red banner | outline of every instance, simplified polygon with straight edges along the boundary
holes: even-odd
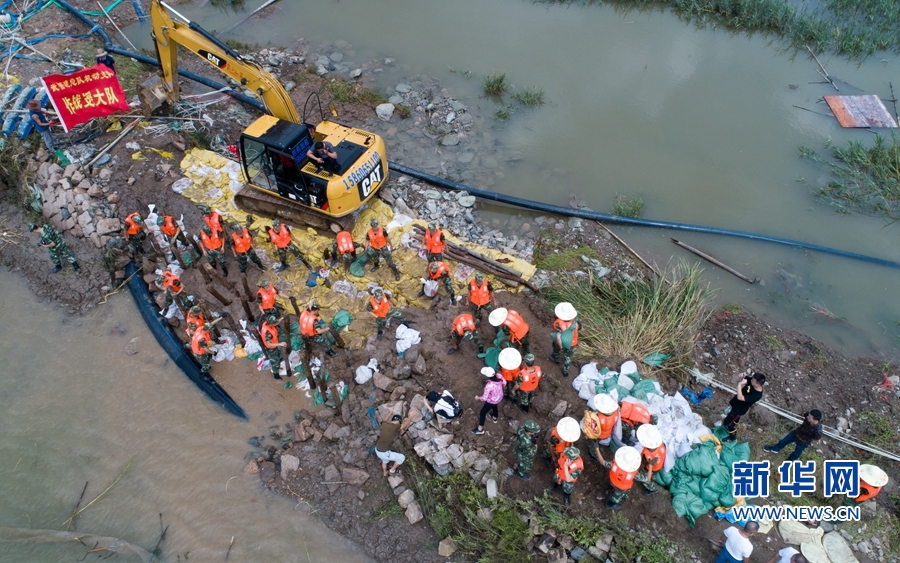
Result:
[[[107,116],[119,110],[129,110],[125,95],[114,72],[104,65],[98,65],[66,75],[52,75],[41,78],[53,105],[66,131],[77,125],[88,121],[93,118]]]

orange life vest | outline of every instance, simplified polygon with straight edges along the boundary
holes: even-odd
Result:
[[[200,236],[202,242],[204,246],[207,250],[220,250],[223,246],[223,239],[219,236],[219,232],[213,230],[211,235],[207,235],[204,231],[201,231]]]
[[[617,421],[619,413],[617,411],[612,414],[608,415],[600,412],[592,413],[592,417],[598,421],[599,428],[593,431],[599,432],[597,440],[604,440],[610,437]]]
[[[271,286],[259,288],[257,292],[260,298],[260,307],[264,310],[275,308],[275,299],[277,295],[277,291],[274,287],[270,285]]]
[[[387,244],[387,240],[385,236],[383,227],[380,226],[376,229],[368,228],[367,236],[371,247],[377,250],[384,248]]]
[[[243,254],[249,251],[252,245],[252,238],[247,228],[243,228],[240,234],[233,232],[231,234],[233,240],[235,251],[241,254]]]
[[[191,349],[194,354],[201,355],[209,353],[208,349],[200,344],[200,339],[205,339],[208,344],[211,340],[210,332],[202,328],[200,328],[194,332],[191,342]]]
[[[507,383],[511,383],[515,380],[519,373],[519,369],[509,370],[501,367],[500,372],[501,376]]]
[[[189,311],[186,318],[187,330],[188,334],[191,336],[205,323],[205,319],[203,313],[195,314]]]
[[[467,329],[474,333],[476,329],[473,316],[467,312],[459,315],[454,319],[453,326],[453,331],[462,337]]]
[[[562,441],[558,434],[558,430],[554,427],[551,432],[550,437],[557,439],[557,443],[554,447],[553,445],[551,450],[555,456],[560,456],[564,450],[573,444],[569,442]]]
[[[563,332],[569,328],[576,320],[574,319],[570,321],[563,321],[557,318],[553,324],[553,329],[559,332]],[[575,347],[578,343],[578,327],[576,326],[573,330],[571,344],[572,347]]]
[[[637,474],[637,471],[631,472],[627,472],[622,469],[614,462],[610,470],[610,480],[612,485],[617,489],[625,491],[630,490],[633,484],[635,475]]]
[[[311,311],[305,309],[301,312],[299,320],[301,336],[312,337],[317,335],[316,327],[316,323],[318,320],[318,316]]]
[[[433,254],[439,254],[444,252],[445,247],[445,243],[441,240],[443,235],[442,231],[439,229],[433,232],[429,229],[425,229],[424,240],[427,252]]]
[[[271,325],[267,322],[264,322],[261,327],[261,334],[265,348],[270,349],[274,349],[278,347],[279,342],[277,325]]]
[[[388,296],[383,296],[380,304],[373,296],[370,300],[370,304],[372,308],[372,312],[379,318],[385,318],[391,309],[391,305],[387,297]]]
[[[164,216],[164,223],[160,227],[161,232],[165,235],[170,237],[175,236],[177,232],[179,227],[175,224],[173,216]]]
[[[137,211],[127,216],[125,220],[127,227],[126,234],[132,236],[138,234],[143,228],[134,221],[134,217],[139,217],[140,215]]]
[[[428,275],[431,280],[437,280],[445,275],[449,276],[450,274],[449,268],[444,263],[440,261],[436,261],[429,264],[428,269]],[[436,271],[432,269],[432,265],[437,265]]]
[[[354,244],[351,233],[344,231],[340,231],[336,237],[337,247],[340,254],[345,254],[354,251]]]
[[[623,401],[620,406],[620,416],[623,421],[631,423],[632,425],[643,424],[649,424],[651,421],[651,416],[648,410],[644,405],[627,401]]]
[[[162,275],[163,279],[162,284],[163,289],[167,290],[174,294],[180,293],[183,289],[183,287],[180,283],[176,285],[175,283],[176,281],[180,282],[180,278],[172,272],[168,270],[165,270]]]
[[[513,342],[520,342],[527,334],[529,330],[529,327],[519,313],[510,309],[508,312],[507,317],[503,324],[505,326],[510,330],[511,340]]]
[[[215,210],[213,210],[203,218],[206,224],[214,234],[223,232],[224,230],[221,223],[221,215]]]
[[[469,285],[469,299],[474,306],[484,306],[490,302],[490,292],[488,286],[488,281],[486,278],[480,286],[473,278]]]
[[[518,390],[525,392],[532,392],[537,388],[542,376],[542,369],[538,366],[526,366],[521,369],[520,374],[522,378],[522,383]]]
[[[856,497],[852,499],[858,503],[860,503],[875,497],[880,493],[881,487],[875,487],[869,484],[864,481],[860,480],[860,494]]]
[[[665,444],[664,443],[652,451],[645,447],[641,453],[649,465],[649,469],[655,473],[663,469],[667,453]],[[655,462],[651,462],[652,458],[656,460]]]
[[[282,223],[277,231],[271,227],[267,230],[273,244],[280,249],[284,249],[288,247],[291,242],[291,234],[287,227]]]
[[[559,482],[575,483],[578,479],[572,475],[577,471],[583,471],[583,462],[580,456],[573,460],[571,460],[564,455],[560,455],[558,462],[558,467],[556,472]]]

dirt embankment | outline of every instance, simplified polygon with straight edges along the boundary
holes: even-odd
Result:
[[[282,480],[271,453],[259,452],[264,461],[257,466],[265,485],[311,504],[330,526],[363,544],[369,554],[381,561],[437,561],[437,538],[422,522],[411,526],[392,504],[402,483],[392,487],[382,476],[379,461],[368,452],[376,439],[369,408],[431,390],[451,389],[465,407],[461,421],[448,427],[464,451],[477,451],[497,461],[500,470],[514,464],[513,445],[515,428],[532,418],[547,429],[559,418],[552,412],[565,400],[565,413],[578,417],[584,406],[569,383],[549,360],[550,342],[547,332],[553,316],[535,295],[498,293],[500,304],[520,311],[532,327],[534,352],[546,374],[529,414],[508,403],[502,404],[499,424],[488,424],[485,435],[472,436],[480,405],[473,399],[484,383],[478,373],[482,363],[468,342],[459,354],[447,355],[447,331],[458,309],[441,300],[430,309],[407,312],[424,338],[414,353],[400,359],[392,349],[392,339],[369,340],[364,349],[351,351],[351,359],[338,367],[344,380],[352,380],[351,370],[375,356],[389,380],[379,388],[356,386],[340,409],[301,414],[300,423],[270,428],[271,436],[262,442],[301,459],[301,472]],[[725,381],[748,365],[769,375],[765,399],[796,413],[819,407],[828,425],[835,425],[839,417],[853,424],[858,436],[867,437],[866,426],[881,417],[892,420],[898,406],[896,392],[876,388],[898,369],[872,361],[846,358],[798,332],[774,328],[747,311],[718,311],[705,325],[697,342],[696,365]],[[99,303],[111,288],[97,248],[89,239],[65,236],[83,271],[51,274],[46,250],[36,247],[37,236],[25,232],[25,225],[33,220],[21,206],[23,193],[15,186],[7,187],[0,211],[2,229],[17,236],[0,250],[4,263],[27,278],[35,294],[60,302],[71,313],[82,312]],[[159,134],[140,131],[127,140],[175,154],[170,160],[153,151],[142,150],[143,160],[136,160],[124,141],[111,150],[109,192],[118,195],[116,211],[120,217],[153,203],[168,214],[184,216],[185,224],[195,228],[201,224],[201,213],[192,203],[169,189],[179,175],[178,164],[191,135],[171,130]],[[706,517],[692,531],[683,520],[674,519],[669,497],[664,493],[651,497],[633,496],[622,511],[634,526],[660,529],[706,560],[714,556],[704,537],[716,537],[723,526]],[[580,229],[556,218],[544,218],[549,238],[562,249],[585,245],[594,248],[615,272],[640,275],[630,256],[594,224],[584,223]],[[589,465],[573,496],[572,512],[610,517],[602,503],[607,491],[607,473]],[[761,446],[788,427],[762,408],[754,408],[741,436],[750,441],[758,458]],[[538,461],[530,483],[508,478],[500,484],[502,493],[519,498],[538,496],[551,481],[551,469]],[[233,105],[208,109],[216,133],[233,144],[248,114]],[[47,63],[15,60],[9,71],[26,79],[57,71]],[[30,24],[72,32],[78,27],[57,11],[48,9]],[[216,309],[225,310],[195,270],[184,276],[184,282]],[[813,449],[821,457],[869,457],[825,439]],[[710,425],[728,402],[727,394],[717,391],[713,399],[697,408]],[[371,105],[341,106],[344,121],[371,119]],[[301,103],[311,91],[322,91],[322,82],[312,79],[299,83],[291,97]],[[73,46],[64,42],[44,42],[45,50],[57,52]],[[204,64],[187,60],[184,65],[218,79]],[[663,387],[672,394],[681,388],[674,379],[663,379]],[[599,364],[614,367],[624,358],[594,358]],[[890,471],[893,483],[900,477],[896,465],[879,463]],[[878,500],[890,508],[891,484]],[[771,552],[766,543],[755,557],[763,561]],[[39,161],[32,162],[28,178],[36,177]],[[99,146],[115,137],[112,132],[94,142]],[[243,316],[237,302],[230,309],[235,318]],[[304,62],[283,72],[305,72]],[[258,272],[251,266],[251,288]]]

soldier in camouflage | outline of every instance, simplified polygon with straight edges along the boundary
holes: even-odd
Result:
[[[74,271],[79,271],[80,267],[78,264],[74,255],[69,249],[59,233],[50,225],[39,226],[35,224],[30,224],[28,228],[30,232],[40,233],[41,237],[38,244],[42,247],[48,248],[51,260],[54,264],[53,273],[59,272],[62,267],[61,262],[61,258],[65,258],[72,266]]]
[[[111,284],[115,285],[116,281],[116,272],[124,268],[130,260],[127,243],[120,236],[111,236],[104,246],[102,257],[103,266],[109,274]]]
[[[539,425],[534,420],[527,420],[523,426],[518,429],[515,448],[515,452],[517,459],[517,465],[516,476],[525,481],[530,481],[530,473],[533,467],[533,461],[537,451],[537,445],[538,435],[541,430]]]

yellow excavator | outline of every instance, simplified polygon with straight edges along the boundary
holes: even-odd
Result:
[[[248,183],[235,196],[235,202],[241,209],[286,220],[291,223],[338,231],[351,228],[359,212],[388,179],[388,166],[384,142],[378,135],[326,119],[314,126],[301,120],[288,93],[278,80],[253,61],[244,58],[201,27],[159,0],[152,0],[150,7],[152,34],[160,63],[161,73],[142,84],[138,91],[145,111],[152,111],[165,103],[174,104],[179,98],[177,49],[179,45],[194,53],[242,85],[259,98],[271,114],[260,117],[241,134],[238,146],[241,164]],[[324,169],[306,155],[317,141],[326,141],[333,146],[337,156],[330,169]]]

